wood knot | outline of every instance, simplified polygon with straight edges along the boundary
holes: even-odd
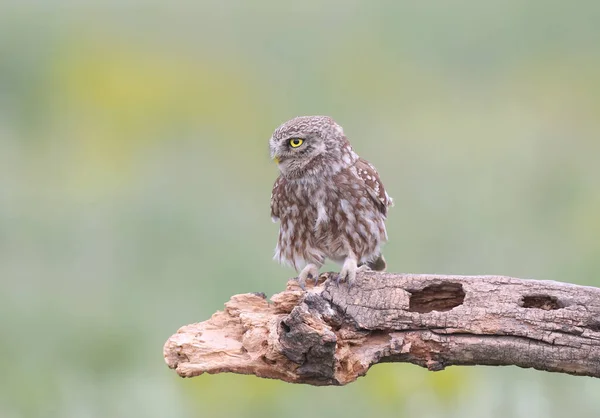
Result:
[[[462,305],[465,295],[462,284],[449,282],[426,286],[421,290],[411,292],[409,307],[409,312],[426,313],[434,311],[448,311],[458,306]]]

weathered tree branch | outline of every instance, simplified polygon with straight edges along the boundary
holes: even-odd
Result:
[[[273,296],[269,303],[263,293],[234,295],[221,312],[217,312],[207,321],[185,326],[168,339],[164,347],[165,360],[180,376],[191,377],[206,373],[234,372],[315,385],[344,385],[365,374],[373,364],[384,362],[409,362],[436,371],[451,365],[509,365],[555,372],[600,377],[600,289],[557,282],[526,280],[497,276],[454,276],[398,274],[368,272],[359,275],[352,287],[321,278],[318,286],[302,291],[294,281],[289,282],[286,290]]]

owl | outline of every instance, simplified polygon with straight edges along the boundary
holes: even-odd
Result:
[[[342,266],[336,282],[345,281],[350,285],[359,271],[364,269],[385,270],[386,264],[381,252],[382,244],[387,241],[385,222],[388,211],[393,202],[384,187],[374,166],[355,153],[342,128],[332,118],[325,116],[302,116],[287,121],[276,129],[269,141],[271,158],[276,162],[280,173],[273,187],[271,198],[271,214],[273,221],[281,223],[274,259],[299,271],[298,282],[303,289],[307,279],[317,280],[320,269],[327,258]]]

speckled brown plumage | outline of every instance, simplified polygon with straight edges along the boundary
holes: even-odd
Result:
[[[302,285],[307,278],[318,276],[318,271],[327,258],[343,265],[340,277],[352,282],[360,265],[364,264],[381,269],[386,268],[381,253],[381,246],[387,239],[385,224],[388,208],[393,203],[385,189],[374,166],[357,155],[352,148],[341,127],[328,116],[306,116],[294,118],[277,128],[270,140],[271,157],[277,161],[281,174],[274,184],[271,200],[271,214],[273,219],[280,222],[280,231],[274,259],[300,270],[299,280]]]

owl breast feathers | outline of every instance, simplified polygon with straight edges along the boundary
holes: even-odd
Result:
[[[270,140],[271,157],[278,163],[280,174],[273,188],[271,200],[271,213],[273,220],[280,222],[280,231],[274,258],[301,271],[299,280],[302,287],[306,278],[315,278],[327,258],[343,265],[339,279],[352,281],[363,264],[378,269],[386,268],[381,253],[381,246],[387,239],[385,220],[392,200],[386,192],[375,167],[354,152],[341,127],[327,116],[306,116],[292,119],[277,128]]]

